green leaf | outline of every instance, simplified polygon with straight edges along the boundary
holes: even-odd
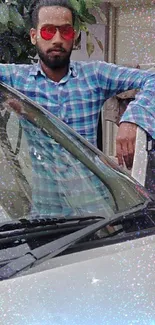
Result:
[[[87,13],[87,9],[86,5],[85,0],[79,0],[80,7],[79,14],[82,16],[86,14]]]
[[[81,20],[89,24],[94,24],[96,23],[96,19],[95,16],[90,13],[86,6],[86,1],[84,0],[79,0],[80,5],[80,9],[78,13]]]
[[[9,20],[9,7],[4,3],[0,3],[0,20],[1,24],[7,25],[7,24]]]
[[[1,34],[8,30],[8,29],[7,25],[5,25],[1,23],[0,24],[0,34]]]
[[[78,0],[69,0],[70,3],[73,8],[79,13],[80,11],[80,4]]]
[[[96,24],[96,20],[95,16],[94,16],[88,12],[87,14],[82,16],[82,21],[83,19],[86,23],[91,24]]]
[[[80,25],[80,30],[86,33],[89,33],[88,28],[84,22],[81,22]]]
[[[17,54],[17,56],[20,56],[21,52],[22,54],[22,49],[19,43],[20,42],[14,41],[12,41],[11,44],[12,46],[15,50]]]
[[[74,28],[77,34],[77,38],[79,36],[80,32],[80,21],[78,17],[75,18]]]
[[[91,42],[87,42],[86,45],[87,52],[89,57],[91,56],[94,51],[94,47],[95,48],[93,43]]]
[[[29,35],[29,33],[31,26],[30,18],[27,16],[26,16],[24,21],[25,23],[25,30]]]
[[[104,51],[104,48],[102,43],[98,38],[94,36],[95,39],[98,45],[102,52]]]
[[[86,7],[89,8],[93,8],[94,4],[94,0],[87,0]]]
[[[11,30],[13,35],[17,35],[16,34],[20,36],[22,34],[23,36],[23,28],[20,28],[14,25],[13,22],[9,21],[8,24],[8,29],[10,29]]]
[[[7,5],[16,5],[17,7],[18,3],[16,0],[15,0],[7,0]]]
[[[11,55],[9,50],[8,47],[3,47],[3,54],[1,58],[3,62],[4,61],[7,63],[9,63],[11,58]]]
[[[93,43],[92,44],[92,40],[89,32],[87,32],[86,35],[86,47],[89,58],[90,57],[94,51],[95,47]]]
[[[86,3],[87,8],[91,9],[95,7],[95,6],[99,6],[102,5],[103,1],[104,0],[87,0]]]
[[[15,26],[19,28],[23,28],[25,26],[23,17],[20,14],[17,10],[15,6],[11,5],[9,7],[9,19]]]

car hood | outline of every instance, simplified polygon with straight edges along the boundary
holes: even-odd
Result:
[[[148,325],[155,325],[155,236],[149,237],[114,245],[56,258],[48,262],[44,263],[48,269],[44,271],[40,269],[39,272],[29,274],[5,281],[0,282],[0,325],[7,325],[85,325],[129,325],[133,324]]]

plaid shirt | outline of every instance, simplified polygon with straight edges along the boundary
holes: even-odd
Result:
[[[106,99],[116,94],[132,88],[142,88],[143,92],[139,93],[135,101],[131,102],[123,118],[124,121],[131,121],[136,123],[143,127],[150,133],[155,136],[155,130],[152,117],[154,117],[155,98],[154,87],[155,74],[133,69],[123,68],[103,62],[81,63],[71,63],[68,74],[58,83],[54,82],[46,77],[42,71],[39,64],[33,65],[6,65],[0,64],[0,73],[2,81],[12,86],[32,99],[57,116],[83,136],[94,145],[96,145],[96,137],[99,113]],[[28,122],[22,119],[21,122],[27,139],[32,166],[32,214],[60,216],[66,216],[85,215],[89,213],[107,215],[109,209],[115,211],[115,205],[112,197],[106,186],[92,173],[83,165],[52,139]]]
[[[10,85],[38,103],[64,121],[94,145],[96,145],[98,120],[100,111],[105,101],[112,96],[127,90],[137,88],[142,90],[136,97],[134,101],[130,103],[121,121],[129,121],[135,123],[146,130],[149,134],[155,138],[155,73],[136,69],[121,67],[104,62],[97,61],[95,62],[71,62],[68,74],[58,83],[48,79],[41,69],[40,64],[28,65],[0,64],[0,79],[5,83]]]
[[[31,184],[32,188],[32,204],[31,213],[32,217],[36,215],[42,216],[49,215],[52,217],[61,216],[80,216],[91,214],[108,216],[110,218],[116,210],[115,202],[107,186],[103,184],[101,180],[71,154],[52,138],[44,133],[38,128],[23,118],[20,121],[27,139],[29,153],[30,153],[32,168],[32,180]],[[96,163],[102,165],[100,158],[96,157]],[[90,149],[88,149],[88,156],[90,153]],[[74,138],[75,143],[77,142]]]

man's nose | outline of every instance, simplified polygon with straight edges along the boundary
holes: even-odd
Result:
[[[62,43],[63,41],[63,39],[60,33],[59,29],[57,29],[56,32],[53,37],[52,42],[55,43]]]

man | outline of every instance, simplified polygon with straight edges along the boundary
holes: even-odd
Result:
[[[70,58],[76,36],[74,29],[75,13],[67,0],[39,0],[34,1],[30,9],[30,15],[32,26],[30,32],[31,42],[36,47],[39,58],[39,63],[32,65],[17,65],[13,64],[9,65],[0,64],[0,79],[6,83],[12,86],[43,106],[48,110],[59,117],[93,144],[96,145],[97,129],[99,113],[105,101],[112,96],[127,90],[139,88],[141,90],[134,101],[130,103],[120,122],[119,128],[116,141],[116,152],[119,164],[123,166],[123,160],[128,168],[132,168],[137,125],[143,128],[153,137],[155,137],[155,129],[154,124],[155,118],[155,74],[152,72],[141,71],[124,67],[119,67],[115,65],[103,62],[71,62]]]

